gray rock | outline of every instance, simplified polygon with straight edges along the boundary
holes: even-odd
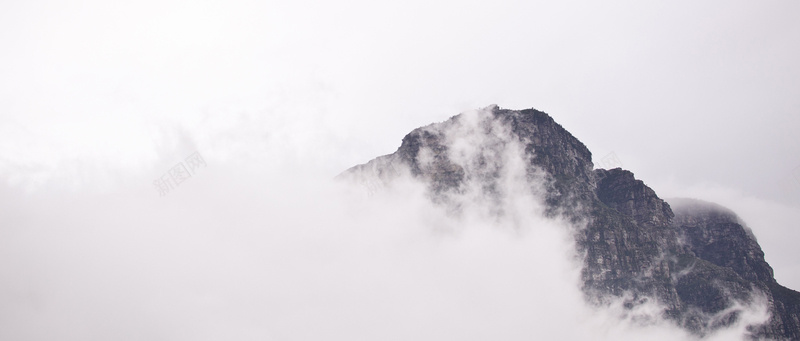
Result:
[[[499,214],[503,213],[502,187],[497,184],[503,166],[503,153],[509,148],[519,148],[525,159],[529,190],[543,199],[546,215],[563,217],[581,227],[573,231],[579,255],[583,257],[582,288],[589,303],[601,306],[621,299],[629,310],[649,302],[658,302],[664,309],[657,318],[666,318],[702,337],[741,318],[744,306],[760,298],[765,299],[771,317],[765,324],[748,326],[752,338],[800,340],[800,293],[778,284],[753,234],[733,212],[714,204],[684,199],[674,199],[668,204],[631,172],[621,169],[593,169],[592,156],[588,148],[545,113],[534,109],[517,111],[491,106],[471,116],[457,115],[444,122],[416,129],[404,137],[398,151],[345,171],[340,177],[360,177],[367,171],[384,181],[391,181],[400,168],[426,183],[432,200],[457,213],[460,208],[457,196],[478,185],[487,206]],[[468,138],[475,153],[467,161],[459,159],[453,137]]]

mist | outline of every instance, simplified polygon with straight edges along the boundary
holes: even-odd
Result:
[[[497,1],[379,4],[368,2],[143,1],[132,3],[89,1],[65,3],[38,0],[0,3],[0,285],[0,338],[17,340],[158,339],[178,340],[247,339],[540,339],[691,339],[665,321],[642,318],[660,310],[656,305],[631,314],[613,305],[602,309],[585,305],[578,282],[580,262],[568,233],[581,227],[542,217],[537,196],[509,191],[507,216],[495,217],[479,191],[454,200],[472,206],[477,214],[460,216],[431,203],[422,185],[403,177],[396,182],[344,183],[332,179],[347,168],[393,152],[410,130],[494,103],[512,109],[536,108],[548,113],[592,150],[595,163],[610,154],[663,197],[690,197],[717,202],[736,211],[756,235],[781,284],[800,289],[796,221],[800,220],[800,145],[796,136],[800,89],[800,28],[795,1],[672,1],[668,3]],[[197,152],[206,163],[166,192],[153,184]],[[742,333],[743,324],[710,336],[726,340]],[[744,320],[761,320],[757,301]],[[463,140],[465,163],[476,152]],[[506,187],[517,184],[513,172],[504,178]]]
[[[174,163],[186,166],[192,175],[165,191],[152,184],[158,173],[127,177],[106,190],[79,190],[52,185],[34,190],[5,186],[3,194],[5,228],[0,243],[0,303],[0,338],[20,340],[89,340],[114,339],[213,340],[225,338],[248,340],[362,340],[523,339],[622,340],[630,339],[681,340],[694,338],[661,317],[657,301],[631,310],[623,308],[621,299],[606,306],[589,306],[580,288],[581,255],[576,252],[572,233],[582,227],[557,218],[545,218],[540,188],[545,180],[526,182],[523,150],[506,140],[502,155],[489,155],[485,147],[507,139],[500,126],[483,134],[476,132],[483,111],[464,113],[467,123],[450,133],[456,162],[468,167],[476,165],[478,155],[498,157],[500,208],[475,182],[466,193],[448,198],[462,208],[457,212],[432,202],[427,188],[398,164],[394,180],[368,185],[364,180],[332,179],[308,162],[297,172],[298,161],[283,151],[270,152],[260,158],[227,160],[210,157],[195,165],[177,156]],[[721,340],[744,336],[746,325],[765,320],[764,302],[756,300],[744,309],[739,323],[708,338]],[[170,166],[159,171],[171,174]]]

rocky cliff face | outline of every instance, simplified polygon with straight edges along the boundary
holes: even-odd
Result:
[[[630,172],[622,169],[594,170],[590,150],[545,113],[532,109],[516,111],[491,106],[482,110],[455,116],[447,121],[416,129],[404,137],[398,151],[347,170],[341,177],[362,177],[368,172],[383,182],[392,180],[404,171],[427,184],[431,199],[457,213],[460,209],[459,194],[476,193],[491,212],[502,215],[504,187],[499,183],[518,155],[522,162],[526,190],[541,198],[545,207],[544,215],[564,217],[575,224],[574,235],[579,254],[583,255],[583,288],[588,302],[599,305],[621,300],[632,311],[639,305],[655,303],[662,308],[660,315],[701,336],[740,320],[746,307],[763,302],[771,316],[765,323],[748,327],[754,338],[800,339],[800,293],[777,284],[754,236],[732,212],[716,205],[690,200],[673,200],[671,206]]]
[[[708,279],[694,279],[690,276],[679,281],[679,285],[683,286],[687,292],[685,300],[695,302],[697,306],[720,310],[727,301],[726,288],[736,285],[745,289],[749,288],[766,299],[771,317],[767,323],[753,328],[754,334],[777,339],[800,340],[800,293],[782,286],[775,281],[772,269],[764,259],[764,254],[751,231],[733,212],[716,204],[686,199],[671,199],[675,215],[673,226],[690,252],[700,259],[711,264],[706,266],[711,271],[723,268],[726,272],[725,280],[732,285],[707,286]],[[702,271],[696,271],[691,275],[702,276]],[[698,291],[696,286],[702,286]]]

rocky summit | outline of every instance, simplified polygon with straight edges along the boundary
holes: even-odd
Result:
[[[715,204],[689,199],[664,200],[631,172],[623,169],[594,169],[591,153],[587,147],[545,113],[534,109],[509,110],[493,106],[455,116],[446,121],[415,129],[404,137],[397,151],[345,171],[340,177],[371,178],[387,184],[404,172],[426,184],[431,200],[456,213],[460,210],[459,196],[467,192],[477,193],[488,211],[503,215],[505,189],[500,183],[514,159],[508,155],[520,155],[523,189],[541,199],[544,215],[572,222],[577,254],[582,260],[582,289],[589,304],[601,306],[620,301],[632,314],[640,306],[656,303],[659,309],[657,318],[667,319],[701,337],[742,320],[749,307],[760,306],[768,316],[767,321],[750,324],[747,328],[750,338],[800,340],[800,293],[777,283],[751,230],[731,211]]]

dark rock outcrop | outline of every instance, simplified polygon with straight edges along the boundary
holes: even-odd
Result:
[[[545,113],[534,109],[515,111],[491,106],[476,112],[454,116],[447,121],[416,129],[404,137],[398,151],[345,171],[340,177],[360,176],[367,171],[384,181],[391,181],[400,167],[427,184],[432,200],[458,212],[457,196],[477,187],[488,206],[497,206],[494,211],[502,215],[502,186],[498,185],[509,150],[518,151],[524,160],[529,190],[544,200],[546,215],[564,217],[579,227],[573,231],[579,252],[583,257],[583,289],[589,302],[599,305],[622,299],[629,309],[652,301],[663,307],[660,318],[666,318],[701,336],[740,320],[746,307],[763,301],[771,316],[767,322],[749,327],[753,338],[800,339],[800,293],[777,284],[753,233],[730,211],[715,205],[691,200],[674,200],[671,206],[630,172],[622,169],[593,169],[591,151]]]
[[[697,257],[729,272],[729,278],[746,287],[754,288],[766,299],[771,317],[767,323],[753,328],[755,335],[777,339],[800,340],[800,320],[800,292],[783,287],[775,281],[772,269],[764,258],[764,254],[751,230],[745,226],[735,213],[716,204],[688,199],[671,199],[675,215],[673,225],[688,248]],[[708,297],[723,295],[722,288],[697,291],[697,306],[711,306],[715,302]]]

